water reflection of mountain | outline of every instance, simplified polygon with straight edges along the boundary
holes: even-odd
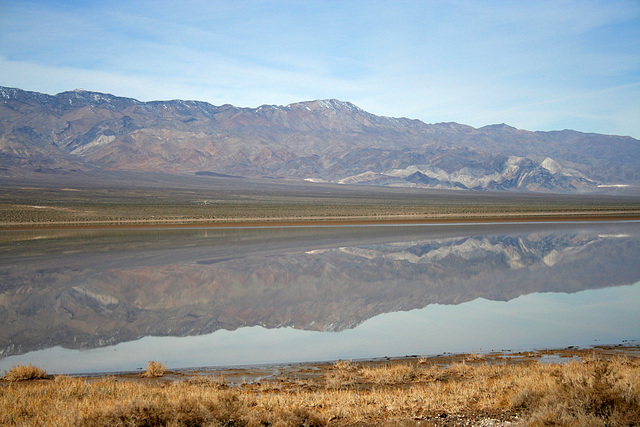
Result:
[[[302,329],[336,331],[351,328],[378,314],[425,307],[430,304],[458,304],[480,298],[505,301],[534,292],[569,292],[634,283],[640,280],[640,225],[634,223],[550,228],[530,225],[516,228],[400,228],[393,233],[388,228],[282,230],[258,232],[243,231],[182,234],[149,243],[149,237],[130,237],[126,246],[116,250],[118,241],[125,241],[124,236],[97,239],[84,236],[81,244],[65,238],[35,246],[32,239],[21,239],[28,247],[0,260],[0,350],[4,356],[59,345],[74,348],[89,348],[133,340],[148,335],[184,336],[254,325],[271,328],[289,326]]]

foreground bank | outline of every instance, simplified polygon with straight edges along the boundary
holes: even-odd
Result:
[[[628,346],[513,354],[471,355],[354,362],[341,361],[331,364],[299,365],[283,369],[267,378],[258,378],[251,371],[165,372],[162,366],[150,364],[147,376],[127,375],[84,378],[67,376],[19,382],[5,382],[0,389],[1,425],[212,425],[255,426],[268,425],[301,426],[438,425],[637,425],[640,411],[640,348]],[[237,384],[226,379],[225,373],[232,376],[245,375],[250,380]]]

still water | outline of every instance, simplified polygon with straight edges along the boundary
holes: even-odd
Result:
[[[137,370],[152,360],[164,361],[171,370],[177,368],[438,354],[445,352],[483,352],[624,343],[640,340],[640,222],[591,223],[294,227],[169,229],[165,230],[113,230],[0,232],[0,373],[16,364],[33,363],[52,373],[80,373]]]

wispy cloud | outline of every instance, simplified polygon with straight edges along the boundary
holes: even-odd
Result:
[[[480,126],[496,121],[530,129],[581,126],[579,130],[640,135],[640,124],[626,113],[640,110],[640,3],[631,1],[553,1],[531,2],[456,1],[418,2],[379,1],[331,2],[247,1],[129,2],[113,1],[65,2],[38,2],[28,0],[0,2],[0,84],[53,93],[79,87],[143,99],[187,98],[246,106],[281,104],[317,98],[347,99],[376,114],[414,117],[428,122],[455,121]]]

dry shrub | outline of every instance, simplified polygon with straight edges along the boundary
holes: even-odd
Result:
[[[45,379],[49,378],[47,372],[41,368],[28,364],[30,365],[17,365],[11,368],[8,372],[6,370],[3,379],[11,382],[39,379]]]
[[[532,413],[530,425],[536,426],[551,425],[590,425],[595,426],[638,425],[640,418],[640,377],[637,370],[620,369],[624,364],[638,367],[638,363],[619,358],[609,361],[586,359],[581,362],[571,362],[564,369],[553,371],[554,384],[544,393],[538,393],[535,397],[537,407]]]
[[[465,361],[470,362],[478,362],[486,360],[486,356],[483,354],[476,354],[475,352],[473,353],[472,353],[465,358]]]
[[[353,371],[357,370],[357,365],[352,362],[351,360],[345,361],[341,360],[338,360],[333,366],[334,369],[346,371]]]
[[[162,377],[166,373],[167,369],[165,365],[160,362],[154,361],[150,361],[148,364],[147,370],[140,376],[150,378],[157,377]]]

